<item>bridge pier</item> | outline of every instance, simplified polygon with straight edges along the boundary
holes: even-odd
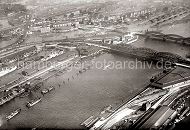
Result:
[[[176,40],[176,43],[184,44],[184,40],[182,39],[178,40]]]
[[[163,36],[163,40],[165,43],[167,39],[164,37]]]
[[[183,44],[190,45],[190,39],[183,39]]]

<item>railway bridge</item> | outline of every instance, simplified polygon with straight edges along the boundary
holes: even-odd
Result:
[[[146,38],[154,39],[158,40],[167,41],[178,43],[189,45],[190,45],[190,37],[185,38],[185,37],[175,34],[164,34],[160,32],[154,31],[149,31],[145,33]]]
[[[165,62],[168,61],[172,63],[187,63],[189,64],[190,62],[189,62],[185,59],[179,55],[167,52],[159,52],[155,50],[148,48],[138,48],[134,46],[130,45],[125,45],[121,44],[117,45],[113,45],[92,43],[89,42],[88,45],[92,46],[96,46],[110,51],[112,52],[119,53],[125,55],[136,57],[142,60],[157,61],[161,61]]]

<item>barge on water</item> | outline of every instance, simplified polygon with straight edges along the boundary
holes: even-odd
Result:
[[[18,115],[21,111],[20,107],[19,109],[17,109],[6,116],[6,120],[8,121],[15,117],[17,115]]]
[[[26,107],[28,107],[28,108],[32,107],[41,101],[42,101],[42,98],[40,98],[27,102]]]

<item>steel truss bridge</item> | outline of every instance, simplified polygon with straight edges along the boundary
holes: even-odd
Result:
[[[170,41],[183,44],[190,45],[190,37],[184,37],[179,35],[173,34],[164,34],[160,32],[154,31],[149,31],[145,33],[146,38],[157,39],[157,40]]]

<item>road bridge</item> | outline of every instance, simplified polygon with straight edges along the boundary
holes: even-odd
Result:
[[[164,40],[167,41],[179,42],[183,42],[184,38],[184,37],[179,35],[173,34],[167,34],[164,36]]]
[[[79,38],[66,38],[54,40],[45,40],[41,41],[44,43],[55,42],[72,42],[70,43],[77,42],[84,42],[85,40],[85,38],[81,37]]]
[[[185,15],[189,13],[189,11],[181,11],[177,12],[174,12],[170,14],[163,14],[153,18],[148,21],[152,23],[152,26],[158,25],[165,22],[169,20],[171,20],[180,16]]]

